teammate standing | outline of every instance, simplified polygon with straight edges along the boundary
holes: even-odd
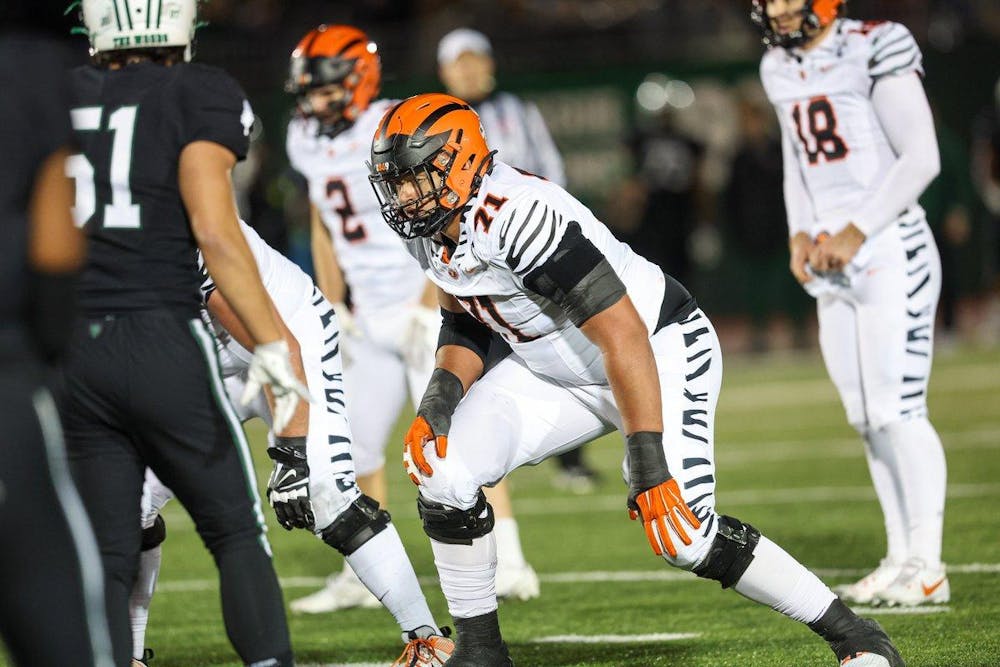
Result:
[[[201,249],[206,267],[256,344],[249,374],[254,385],[269,384],[280,416],[291,412],[302,391],[290,366],[288,348],[238,224],[230,178],[231,167],[245,155],[253,114],[239,86],[221,70],[187,62],[197,20],[197,0],[177,0],[149,12],[151,4],[82,0],[82,18],[90,40],[93,64],[74,70],[72,122],[82,151],[67,163],[77,182],[75,219],[86,228],[90,245],[80,291],[84,320],[74,331],[66,371],[66,431],[72,469],[95,529],[104,564],[107,607],[116,665],[128,665],[132,649],[128,618],[128,598],[136,573],[141,541],[139,507],[145,467],[151,468],[174,492],[188,511],[219,569],[223,616],[229,638],[244,663],[277,667],[294,664],[280,591],[272,563],[248,448],[224,391],[215,358],[214,339],[199,317],[200,279],[195,251]]]
[[[0,152],[4,157],[0,172],[0,275],[0,410],[5,433],[0,444],[0,536],[0,634],[15,664],[33,667],[57,667],[71,661],[84,666],[113,667],[98,549],[86,513],[69,474],[58,415],[46,384],[45,362],[59,361],[66,347],[67,316],[73,317],[74,280],[85,253],[83,238],[71,219],[72,187],[63,172],[72,139],[64,67],[58,55],[60,46],[32,31],[6,32],[11,26],[4,26],[0,41]]]
[[[521,465],[534,464],[618,429],[624,436],[626,453],[623,469],[629,482],[627,505],[633,519],[641,518],[652,549],[674,566],[696,573],[802,622],[827,640],[842,665],[900,667],[902,660],[878,624],[858,618],[818,578],[750,525],[715,512],[713,423],[722,374],[721,351],[713,327],[685,288],[612,236],[587,208],[558,186],[495,161],[471,106],[446,94],[415,95],[393,107],[380,122],[372,145],[371,175],[385,218],[439,289],[443,322],[435,370],[405,440],[404,464],[419,489],[418,506],[457,632],[457,647],[448,664],[452,667],[492,667],[512,664],[500,632],[492,583],[495,559],[492,510],[481,489],[496,482]],[[514,352],[483,375],[491,330],[503,336]]]
[[[415,406],[432,373],[440,319],[435,291],[396,235],[385,226],[367,176],[366,162],[378,120],[394,102],[376,99],[381,83],[381,68],[376,46],[362,30],[349,26],[321,26],[307,33],[292,54],[288,90],[298,95],[298,113],[288,126],[287,149],[291,165],[308,178],[311,204],[311,243],[317,283],[324,295],[337,305],[344,337],[345,375],[349,419],[354,436],[353,458],[361,491],[384,505],[387,499],[384,465],[384,448],[408,394]],[[340,575],[331,576],[325,588],[290,604],[293,611],[316,613],[357,606],[380,606],[347,564]],[[509,511],[505,523],[498,592],[502,595],[525,599],[539,595],[538,577],[523,557],[516,523]],[[354,317],[342,304],[349,287]],[[508,508],[505,487],[493,491]]]
[[[784,193],[788,217],[791,273],[817,301],[821,351],[850,423],[863,438],[871,477],[884,514],[888,550],[877,569],[841,591],[846,600],[908,606],[948,602],[951,594],[941,555],[947,465],[940,439],[928,419],[926,395],[931,368],[935,314],[941,283],[941,267],[937,247],[917,199],[939,171],[939,156],[932,115],[920,80],[923,73],[920,49],[905,26],[890,22],[865,22],[840,18],[842,0],[754,0],[752,16],[769,48],[761,63],[761,79],[781,125],[784,160]]]
[[[514,94],[496,90],[495,63],[491,42],[482,32],[467,28],[458,28],[446,34],[439,42],[437,54],[439,77],[449,93],[470,103],[480,117],[486,137],[501,161],[566,187],[566,179],[562,158],[537,107]],[[583,459],[583,448],[576,448],[555,457],[561,471],[553,480],[557,487],[579,493],[593,491],[597,475]],[[497,516],[497,531],[499,536],[507,530],[504,518],[511,510],[490,498]],[[503,554],[504,544],[500,538],[498,548]]]

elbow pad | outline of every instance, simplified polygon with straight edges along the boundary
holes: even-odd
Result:
[[[469,349],[475,353],[485,362],[490,349],[491,337],[491,331],[484,325],[468,313],[458,313],[442,308],[442,323],[438,340],[438,348],[448,345],[457,345]]]
[[[539,295],[550,299],[560,306],[577,327],[619,301],[626,293],[626,288],[605,257],[582,233],[578,222],[571,221],[558,246],[549,259],[524,277],[524,285]]]

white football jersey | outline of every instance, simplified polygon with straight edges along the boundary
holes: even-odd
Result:
[[[293,262],[271,247],[247,224],[240,220],[240,227],[253,254],[264,286],[283,320],[290,323],[299,309],[311,303],[314,285],[310,277]],[[224,377],[239,371],[248,365],[253,355],[232,338],[230,334],[217,322],[209,316],[209,321],[221,344],[220,359]],[[211,277],[207,276],[201,287],[205,297],[216,287]],[[199,266],[203,265],[199,252]]]
[[[551,257],[571,221],[577,221],[584,236],[603,254],[618,275],[651,333],[656,326],[666,286],[662,269],[633,252],[626,244],[619,242],[591,211],[559,186],[538,177],[526,175],[501,162],[496,162],[462,217],[459,242],[453,251],[431,239],[421,237],[405,243],[432,281],[457,299],[469,313],[502,336],[531,370],[553,380],[578,385],[607,383],[601,352],[569,319],[560,306],[526,288],[522,278]]]
[[[796,225],[814,237],[822,231],[834,234],[852,220],[852,216],[879,186],[896,157],[871,103],[871,90],[881,77],[910,73],[923,74],[921,52],[906,26],[891,22],[869,22],[841,19],[822,42],[811,50],[772,48],[763,57],[760,69],[762,83],[778,115],[786,150],[792,145],[812,211]]]
[[[400,238],[389,228],[381,214],[378,200],[368,179],[371,144],[378,122],[394,101],[378,99],[370,105],[350,128],[332,138],[318,135],[318,123],[313,119],[295,118],[289,123],[287,135],[287,152],[291,165],[308,179],[310,201],[318,210],[333,239],[338,261],[351,291],[352,304],[359,311],[380,310],[419,300],[424,284],[419,267],[405,250]]]

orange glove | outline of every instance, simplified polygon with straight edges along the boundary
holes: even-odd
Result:
[[[639,511],[629,508],[629,516],[634,521],[641,516],[648,540],[654,552],[661,557],[665,550],[671,558],[677,555],[667,524],[686,546],[692,543],[682,523],[686,523],[694,529],[698,529],[701,523],[683,500],[676,480],[671,478],[666,481],[637,495],[634,499]]]
[[[420,485],[418,474],[428,477],[433,476],[433,471],[426,459],[423,452],[423,447],[433,441],[435,445],[435,452],[438,458],[443,459],[447,453],[447,435],[436,435],[432,427],[424,417],[418,415],[410,426],[404,438],[403,466],[414,485]]]

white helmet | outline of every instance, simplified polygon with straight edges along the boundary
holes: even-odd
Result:
[[[199,0],[81,0],[83,23],[90,41],[92,55],[103,52],[135,49],[173,47],[185,47],[185,60],[190,59],[192,42],[197,25],[197,7]]]

